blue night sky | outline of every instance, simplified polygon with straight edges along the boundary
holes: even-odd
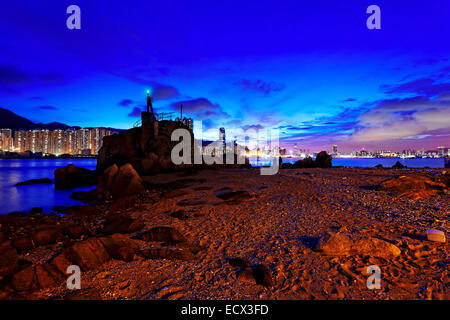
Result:
[[[177,111],[182,102],[185,114],[202,121],[206,137],[217,137],[219,127],[224,126],[229,133],[252,128],[278,128],[284,145],[290,147],[296,142],[299,148],[313,151],[328,150],[337,143],[341,151],[363,148],[401,150],[408,148],[436,149],[438,145],[450,146],[450,2],[446,0],[422,1],[328,1],[221,1],[134,1],[49,1],[3,1],[0,14],[0,106],[37,122],[59,121],[70,125],[130,128],[138,118],[145,101],[146,90],[151,89],[156,111]],[[76,3],[81,9],[81,30],[68,30],[66,26],[66,7]],[[373,3],[381,8],[381,30],[368,30],[366,26],[366,8]]]

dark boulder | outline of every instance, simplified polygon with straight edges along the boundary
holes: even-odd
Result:
[[[39,179],[32,179],[21,182],[16,183],[16,186],[28,185],[41,184],[52,184],[53,182],[51,179],[47,178],[41,178]]]
[[[392,168],[397,169],[402,169],[407,167],[405,166],[401,163],[398,161],[392,166]]]
[[[17,249],[18,252],[22,252],[33,249],[34,247],[34,245],[31,239],[27,237],[22,237],[11,241],[13,242],[12,243],[12,246]]]
[[[80,191],[72,192],[70,196],[70,198],[75,200],[85,202],[87,203],[96,202],[97,198],[97,190],[96,188],[88,191]]]
[[[320,168],[331,168],[332,166],[332,156],[330,155],[325,151],[320,151],[316,157],[315,162],[316,166]]]
[[[43,210],[43,209],[39,207],[35,207],[31,209],[29,213],[30,216],[33,216],[42,214]]]
[[[71,225],[67,226],[64,228],[64,232],[69,238],[74,239],[78,239],[82,237],[83,235],[87,235],[88,234],[88,230],[85,228],[83,226],[74,224],[75,225]]]
[[[117,198],[131,196],[145,193],[145,189],[141,178],[130,163],[122,165],[119,169],[115,164],[105,170],[99,179],[98,184],[98,198],[101,199]]]
[[[32,236],[33,242],[38,246],[42,245],[46,245],[55,243],[59,240],[62,240],[63,238],[62,234],[56,229],[45,229],[47,230],[42,230],[34,233]]]
[[[294,168],[315,168],[316,166],[316,164],[311,157],[307,157],[304,159],[296,161],[293,165]]]
[[[72,264],[78,265],[84,271],[95,269],[99,267],[106,262],[111,260],[111,257],[108,253],[103,244],[101,240],[97,238],[91,238],[84,241],[76,243],[72,246],[63,250],[62,255],[56,262],[53,260],[54,264],[59,264],[58,270],[66,263],[69,262]]]
[[[69,166],[59,168],[54,171],[55,183],[55,188],[61,189],[68,188],[72,188],[82,186],[90,186],[96,184],[96,175],[94,171],[88,169],[82,168],[77,167],[72,164],[67,165]]]

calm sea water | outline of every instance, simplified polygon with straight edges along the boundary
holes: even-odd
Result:
[[[398,161],[404,165],[413,168],[422,168],[426,167],[433,168],[444,168],[444,158],[432,158],[428,159],[416,158],[412,159],[390,158],[336,158],[332,160],[332,166],[359,167],[374,167],[379,164],[386,168],[391,167]],[[271,164],[271,159],[261,159],[251,158],[250,161],[251,165],[257,167],[262,166],[266,166]],[[293,163],[302,158],[283,158],[283,163]]]
[[[76,166],[94,170],[96,166],[96,159],[0,159],[0,214],[5,214],[15,211],[28,211],[34,207],[42,207],[45,212],[50,212],[52,207],[57,206],[68,206],[80,204],[80,202],[68,198],[73,191],[88,190],[92,187],[84,187],[68,190],[55,190],[54,184],[44,184],[21,186],[14,186],[18,182],[40,178],[49,178],[53,180],[54,176],[53,174],[55,169],[72,163]],[[372,159],[353,159],[333,159],[333,166],[364,167],[373,167],[380,163],[385,167],[390,167],[398,161],[407,166],[421,168],[425,167],[436,168],[444,168],[444,159],[398,159],[394,158]],[[250,163],[254,166],[270,165],[270,159],[250,159]],[[299,158],[284,158],[282,162],[289,162],[294,163]]]
[[[54,179],[54,170],[58,168],[72,163],[76,166],[94,170],[96,166],[96,159],[0,159],[0,214],[5,214],[15,211],[28,211],[34,207],[42,207],[45,212],[49,212],[53,206],[59,205],[66,206],[80,204],[80,202],[68,198],[73,191],[89,190],[92,187],[85,187],[68,190],[55,190],[54,184],[44,184],[20,186],[15,186],[15,183],[31,179],[46,178]]]

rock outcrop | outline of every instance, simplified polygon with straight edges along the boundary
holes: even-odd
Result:
[[[444,184],[444,180],[439,181],[435,181],[428,177],[422,176],[402,176],[398,178],[390,179],[383,182],[377,187],[377,190],[389,192],[391,195],[396,196],[402,198],[409,198],[415,200],[429,197],[434,195],[441,194],[445,194],[448,190],[448,185]]]
[[[88,186],[96,184],[96,173],[91,170],[77,167],[72,164],[70,164],[67,166],[59,168],[54,171],[55,184],[55,188],[63,189],[66,188],[72,188],[82,186]]]
[[[177,121],[163,121],[156,121],[154,125],[148,124],[134,128],[109,136],[103,138],[103,145],[99,152],[97,163],[97,170],[101,172],[115,164],[119,167],[129,162],[139,175],[149,175],[161,172],[169,172],[181,170],[191,169],[195,166],[200,168],[221,166],[226,167],[250,167],[247,157],[244,164],[237,164],[237,156],[235,153],[233,158],[234,164],[227,164],[225,154],[223,164],[215,164],[211,165],[201,164],[194,164],[194,154],[195,142],[193,132],[181,122]],[[173,132],[178,129],[184,129],[189,131],[191,136],[190,145],[190,155],[191,163],[176,165],[172,162],[171,153],[173,149],[181,141],[172,141],[171,138]]]
[[[185,126],[182,122],[174,121],[158,121],[154,126],[150,125],[144,125],[140,127],[130,129],[111,136],[104,137],[103,141],[103,145],[99,152],[97,164],[97,168],[100,172],[115,164],[119,167],[125,164],[130,163],[140,175],[150,174],[154,173],[174,170],[175,167],[171,160],[171,151],[178,141],[171,141],[171,136],[173,131],[181,128],[191,131],[191,155],[193,160],[194,141],[192,131]],[[187,166],[177,166],[178,170]]]
[[[327,153],[326,151],[321,151],[316,157],[315,161],[311,157],[307,157],[304,159],[296,161],[294,164],[287,163],[283,163],[281,166],[282,169],[303,168],[331,168],[332,166],[332,156]]]
[[[367,237],[357,234],[350,234],[326,232],[319,238],[314,247],[314,251],[320,251],[327,255],[333,255],[337,256],[344,255],[360,255],[383,258],[387,259],[396,257],[401,253],[400,249],[396,246],[386,241],[372,237]]]
[[[121,166],[120,168],[115,164],[106,169],[98,181],[97,193],[98,199],[102,200],[112,198],[117,198],[130,196],[145,193],[145,188],[142,183],[142,180],[131,164],[128,163]]]

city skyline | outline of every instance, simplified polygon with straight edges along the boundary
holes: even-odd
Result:
[[[14,130],[6,128],[0,128],[0,152],[6,152],[26,153],[24,152],[40,153],[46,155],[80,155],[84,156],[93,155],[97,155],[103,143],[103,137],[116,133],[110,129],[99,126],[99,128],[82,128],[78,129],[70,128],[65,130],[59,129],[54,130],[44,129],[22,130]]]
[[[68,30],[65,25],[66,5],[47,1],[43,3],[7,4],[0,14],[0,28],[5,31],[1,39],[0,66],[0,106],[22,115],[36,122],[61,121],[71,126],[131,128],[145,106],[144,93],[150,89],[156,112],[177,111],[182,103],[185,115],[202,122],[205,138],[214,138],[219,127],[225,127],[232,136],[247,129],[279,129],[280,144],[291,149],[294,143],[316,152],[337,144],[344,153],[359,149],[388,149],[394,151],[445,146],[450,139],[450,74],[449,45],[445,40],[450,32],[447,13],[450,5],[447,1],[395,3],[391,1],[378,1],[382,14],[382,30],[368,30],[365,25],[367,4],[352,0],[344,4],[331,2],[298,4],[294,1],[285,3],[282,7],[264,2],[228,2],[219,5],[205,2],[193,9],[190,4],[176,3],[172,4],[134,1],[134,6],[113,1],[107,6],[86,1],[77,2],[83,13],[81,30]]]

